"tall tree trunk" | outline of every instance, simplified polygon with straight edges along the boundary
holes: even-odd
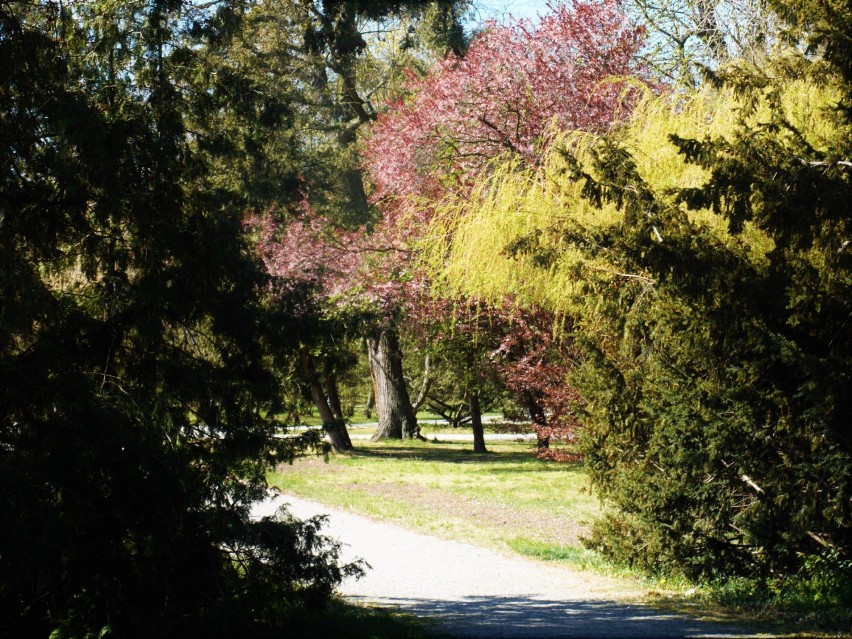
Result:
[[[346,212],[349,222],[355,224],[366,224],[370,218],[370,208],[365,186],[364,171],[357,162],[355,165],[344,169],[340,172],[338,177],[341,190],[345,197],[347,203]],[[354,148],[358,138],[356,128],[347,127],[342,129],[338,135],[338,145],[346,152]],[[359,116],[359,122],[364,123],[368,122]]]
[[[351,450],[353,447],[344,420],[336,418],[331,408],[325,391],[320,383],[313,360],[309,352],[303,348],[300,353],[302,371],[309,386],[312,399],[317,409],[323,424],[323,429],[330,439],[332,446],[337,452]]]
[[[376,405],[378,416],[378,426],[372,438],[375,441],[388,438],[412,438],[418,436],[419,431],[403,376],[402,356],[397,335],[393,329],[383,329],[376,336],[370,337],[367,341],[370,367],[375,389]]]
[[[340,399],[336,377],[332,372],[327,372],[325,376],[325,388],[329,407],[332,411],[336,419],[345,420],[345,417],[343,413]]]
[[[536,431],[537,439],[537,446],[540,450],[549,448],[550,438],[546,433],[547,423],[543,408],[536,399],[533,391],[529,390],[524,392],[524,398],[527,404],[528,411]]]
[[[484,437],[484,431],[481,416],[481,408],[479,398],[479,394],[477,389],[472,389],[468,396],[472,427],[473,433],[474,453],[487,453]]]

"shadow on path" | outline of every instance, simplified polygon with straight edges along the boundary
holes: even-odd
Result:
[[[637,603],[631,598],[641,593],[631,587],[621,591],[621,583],[600,576],[502,554],[489,549],[421,534],[289,495],[275,495],[257,504],[252,514],[257,518],[275,510],[282,502],[291,504],[293,515],[303,518],[320,513],[330,513],[325,533],[342,541],[341,562],[361,557],[373,567],[361,580],[346,579],[338,591],[349,600],[383,606],[391,606],[418,617],[434,621],[435,629],[458,638],[509,639],[601,638],[745,637],[774,636],[771,632],[759,634],[747,626],[703,620]]]
[[[389,598],[349,597],[356,601],[395,607],[407,613],[433,620],[439,630],[461,639],[471,637],[515,639],[548,639],[560,637],[605,639],[612,638],[641,638],[756,637],[745,628],[692,619],[642,606],[618,601],[550,599],[533,595],[504,597],[467,597],[456,600],[447,600],[403,597]]]

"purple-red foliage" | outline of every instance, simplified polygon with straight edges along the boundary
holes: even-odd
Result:
[[[507,306],[502,310],[507,316],[505,320],[511,327],[491,355],[509,389],[519,396],[532,392],[543,413],[545,423],[533,423],[539,438],[573,443],[578,423],[571,405],[582,402],[582,397],[565,381],[575,360],[575,354],[570,339],[554,333],[555,319],[551,313],[526,311]],[[547,453],[551,459],[555,453]]]
[[[629,114],[639,96],[632,79],[644,80],[645,71],[638,55],[644,41],[644,29],[630,23],[617,0],[575,0],[555,7],[535,25],[520,19],[504,27],[492,22],[472,43],[464,58],[452,56],[438,63],[422,79],[411,74],[406,95],[394,101],[374,125],[363,146],[363,158],[374,187],[372,199],[382,210],[384,221],[383,233],[399,247],[419,238],[432,215],[434,203],[448,196],[466,196],[494,158],[507,153],[535,166],[550,129],[600,131]],[[571,363],[570,343],[552,336],[553,318],[547,314],[522,312],[509,305],[492,310],[501,317],[507,332],[491,357],[508,387],[519,395],[532,392],[543,411],[544,423],[537,426],[540,437],[570,441],[577,426],[569,404],[581,400],[565,380]],[[421,306],[417,314],[425,319],[441,309],[441,305]],[[553,449],[542,454],[561,459],[569,454]],[[464,321],[455,330],[466,330]]]
[[[357,254],[351,249],[358,239],[355,234],[339,231],[332,233],[331,226],[325,218],[307,213],[282,222],[272,211],[261,215],[255,214],[248,217],[244,223],[256,233],[256,250],[261,257],[269,274],[277,280],[276,287],[283,288],[310,285],[325,296],[332,295],[357,265]]]
[[[617,0],[574,0],[567,5],[557,5],[536,25],[520,19],[505,27],[490,22],[483,33],[474,39],[464,59],[451,56],[435,65],[424,78],[410,77],[408,95],[393,102],[372,128],[362,154],[375,187],[374,201],[382,203],[385,213],[430,214],[419,202],[422,197],[437,199],[448,192],[465,192],[493,158],[508,151],[533,164],[537,161],[544,136],[551,125],[563,130],[603,131],[618,117],[627,115],[635,102],[635,92],[631,92],[625,78],[641,78],[645,73],[637,54],[644,41],[644,29],[630,24]]]
[[[384,234],[368,234],[365,229],[345,230],[313,211],[305,199],[297,209],[284,218],[273,211],[248,216],[244,223],[256,237],[255,248],[272,280],[272,291],[277,294],[284,294],[295,289],[310,288],[314,303],[362,309],[368,304],[380,315],[392,314],[409,283],[390,271],[393,261],[388,256],[400,254]]]

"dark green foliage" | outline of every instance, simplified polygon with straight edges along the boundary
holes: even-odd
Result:
[[[265,470],[318,441],[273,439],[279,425],[263,416],[277,413],[280,382],[269,368],[269,347],[294,348],[293,299],[285,299],[272,317],[258,299],[266,281],[243,236],[243,207],[268,203],[271,187],[236,171],[225,177],[272,127],[287,124],[287,104],[269,103],[250,77],[227,75],[207,85],[205,65],[239,27],[239,4],[219,3],[215,16],[177,2],[119,3],[0,3],[0,460],[0,629],[8,636],[95,636],[110,631],[119,636],[188,636],[190,628],[209,627],[208,636],[244,636],[224,630],[272,620],[283,607],[321,604],[349,567],[337,567],[335,548],[319,536],[315,523],[250,521],[248,505],[265,493]],[[277,169],[261,175],[279,184],[278,198],[289,198],[286,167],[258,155],[250,161]],[[240,131],[224,131],[222,123],[240,122]]]
[[[852,551],[852,286],[852,136],[837,136],[846,145],[817,152],[784,116],[779,97],[784,82],[810,73],[814,82],[837,80],[849,89],[847,70],[840,64],[848,53],[848,41],[834,37],[840,30],[823,30],[817,40],[828,59],[789,62],[765,75],[732,67],[712,80],[736,88],[747,102],[739,126],[730,139],[672,139],[685,157],[711,173],[705,186],[677,191],[674,206],[642,182],[627,151],[611,140],[598,147],[595,178],[574,170],[592,201],[616,203],[625,213],[624,222],[605,237],[586,240],[632,278],[612,287],[603,309],[607,325],[578,339],[589,357],[573,379],[583,395],[584,448],[593,478],[616,510],[596,527],[591,543],[611,556],[654,570],[677,570],[693,577],[745,576],[776,580],[798,574],[833,605],[850,607],[849,591],[814,568],[830,554],[832,566],[847,567]],[[734,240],[725,243],[691,223],[683,210],[707,208],[727,221]],[[748,224],[760,229],[773,241],[769,252],[757,260],[741,234]],[[747,124],[749,99],[768,103],[770,118],[759,128]],[[843,109],[836,110],[838,131],[852,131]],[[837,26],[836,15],[825,11],[820,24]]]
[[[461,18],[468,6],[467,2],[452,3],[433,5],[424,11],[423,21],[425,29],[421,29],[423,33],[422,37],[427,48],[439,57],[451,53],[461,58],[465,54],[470,43],[470,38],[465,34]]]
[[[300,88],[302,126],[309,134],[310,159],[305,164],[306,194],[314,211],[327,216],[334,223],[351,228],[375,224],[377,213],[370,205],[357,146],[360,130],[376,119],[382,103],[395,93],[407,67],[417,68],[433,57],[443,57],[449,49],[462,51],[466,43],[461,18],[465,2],[458,0],[336,0],[332,2],[305,2],[300,5],[278,0],[265,3],[251,16],[261,28],[264,22],[273,25],[278,38],[282,31],[298,32],[301,46],[296,48],[291,40],[284,49],[274,38],[264,44],[271,68],[287,59],[293,68],[292,81]],[[406,23],[409,29],[398,50],[389,49],[384,31],[391,31]],[[375,22],[363,21],[364,15]]]

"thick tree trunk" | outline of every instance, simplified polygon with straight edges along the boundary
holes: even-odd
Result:
[[[339,394],[336,377],[333,373],[327,373],[325,377],[325,388],[327,396],[329,408],[331,409],[336,419],[343,420],[345,419],[342,409]]]
[[[369,210],[368,199],[364,188],[363,175],[361,170],[356,168],[343,171],[340,177],[343,188],[348,197],[350,204],[348,208],[353,222],[364,224],[369,218]]]
[[[474,389],[469,394],[469,406],[471,418],[471,422],[473,433],[474,453],[487,453],[484,437],[484,431],[481,416],[481,409],[478,390]]]
[[[378,415],[378,426],[372,438],[375,441],[388,438],[412,438],[418,436],[419,432],[403,375],[402,356],[397,335],[393,329],[385,329],[367,340],[370,367],[375,389],[376,407]]]
[[[348,221],[353,224],[364,224],[370,219],[370,206],[364,183],[364,174],[359,165],[343,169],[339,175],[341,190],[347,200],[346,212],[349,217]],[[352,128],[343,128],[338,135],[339,148],[345,152],[354,147],[357,141],[357,131]],[[363,120],[359,114],[359,120],[363,124],[369,120]]]
[[[337,418],[329,405],[327,395],[319,381],[313,361],[307,349],[302,349],[300,354],[302,371],[309,386],[311,397],[316,407],[323,424],[323,429],[329,438],[332,446],[337,452],[351,450],[353,447],[344,420]]]
[[[535,398],[533,391],[527,390],[524,395],[530,417],[536,430],[537,440],[537,447],[540,449],[549,449],[550,437],[544,434],[547,425],[545,415],[541,406]]]

